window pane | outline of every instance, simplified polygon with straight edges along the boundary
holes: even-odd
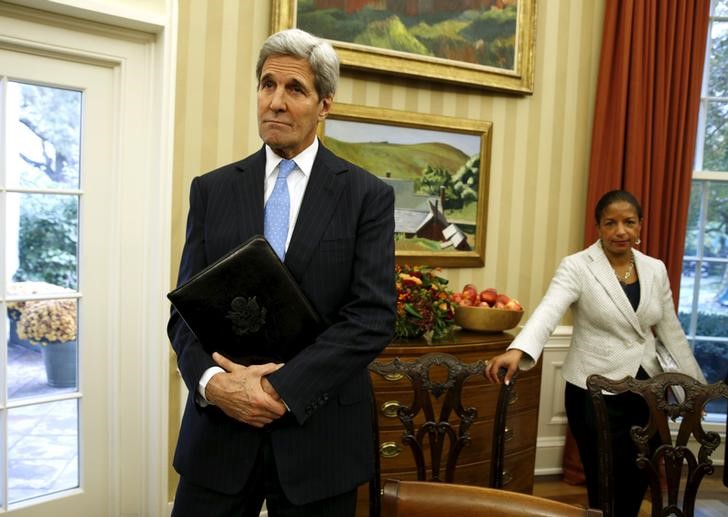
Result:
[[[707,101],[706,104],[707,109],[705,127],[703,158],[703,169],[714,171],[728,171],[728,102],[724,101]]]
[[[724,379],[728,365],[728,343],[704,339],[713,337],[728,338],[728,182],[702,181],[694,180],[692,186],[685,246],[686,258],[683,265],[680,290],[679,317],[683,327],[694,345],[694,353],[708,381],[713,382]],[[725,407],[725,402],[714,402],[709,407],[710,412],[716,412]]]
[[[685,255],[690,256],[697,256],[699,243],[701,214],[701,201],[703,194],[703,187],[705,183],[702,181],[693,181],[691,189],[687,228],[686,227]]]
[[[10,193],[7,197],[7,207],[6,216],[8,221],[6,258],[7,270],[9,275],[8,282],[45,282],[54,286],[77,289],[78,217],[78,195],[24,194]]]
[[[711,26],[711,41],[708,50],[710,53],[709,57],[710,75],[708,79],[708,95],[714,97],[728,97],[728,22],[720,21],[714,21]]]
[[[8,129],[7,142],[7,187],[12,188],[48,188],[79,189],[79,164],[81,105],[81,92],[57,88],[14,82],[8,82],[7,125]]]
[[[728,16],[728,0],[715,0],[715,5],[714,16]]]
[[[708,191],[704,242],[705,249],[704,256],[728,258],[728,182],[707,182]]]
[[[696,358],[701,365],[703,371],[707,381],[713,383],[723,381],[728,373],[728,343],[704,341],[699,341],[695,343],[694,352]],[[728,401],[723,398],[709,403],[707,406],[708,411],[714,413],[725,413]],[[728,324],[728,316],[724,316],[721,323],[723,325]],[[726,333],[722,328],[721,333]]]
[[[77,487],[79,483],[78,410],[78,402],[74,399],[9,409],[7,413],[8,417],[8,501],[12,503]]]

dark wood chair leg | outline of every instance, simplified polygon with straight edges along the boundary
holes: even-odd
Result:
[[[489,483],[489,487],[499,489],[503,487],[504,460],[505,453],[506,429],[507,412],[510,401],[517,376],[516,374],[509,384],[501,384],[496,409],[494,420],[493,439],[491,453],[491,463]]]

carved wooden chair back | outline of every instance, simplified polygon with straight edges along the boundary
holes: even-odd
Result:
[[[720,444],[720,435],[715,432],[706,432],[702,426],[703,409],[707,401],[721,397],[728,397],[728,386],[722,382],[706,385],[683,373],[667,372],[642,381],[629,376],[620,380],[611,380],[600,375],[590,375],[587,380],[587,386],[593,401],[600,434],[598,438],[602,509],[605,517],[614,517],[614,499],[612,470],[611,441],[609,419],[602,391],[617,394],[629,391],[643,396],[649,409],[650,416],[645,427],[635,426],[631,429],[631,436],[638,450],[636,462],[646,473],[651,493],[652,516],[671,515],[692,516],[698,489],[703,477],[713,473],[711,455]],[[697,457],[687,446],[692,435],[699,445]],[[680,419],[676,436],[673,440],[669,423]],[[659,445],[654,451],[650,451],[650,442],[654,436],[659,437]],[[664,472],[666,488],[664,496],[661,484],[661,472]],[[685,396],[674,397],[676,388]],[[686,477],[681,476],[685,469]]]
[[[484,375],[485,361],[464,363],[454,356],[446,353],[430,353],[411,361],[404,361],[398,358],[388,362],[372,362],[369,367],[370,371],[387,379],[402,377],[409,379],[411,390],[411,404],[397,403],[397,408],[385,408],[389,411],[395,411],[404,429],[401,440],[411,451],[417,474],[417,480],[428,481],[428,464],[430,481],[452,483],[460,453],[471,441],[470,429],[478,414],[477,407],[464,407],[462,401],[463,387],[469,378]],[[489,487],[502,488],[503,482],[507,411],[515,381],[515,376],[509,385],[501,384],[495,415],[491,453]],[[376,473],[370,485],[369,502],[371,516],[379,516],[380,476],[380,454],[388,451],[381,451],[377,427],[379,410],[374,402],[372,410],[374,430],[375,463]]]

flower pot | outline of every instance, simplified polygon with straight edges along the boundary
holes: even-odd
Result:
[[[48,385],[54,387],[75,387],[77,384],[77,340],[72,341],[44,343],[41,348],[43,358],[46,372]]]

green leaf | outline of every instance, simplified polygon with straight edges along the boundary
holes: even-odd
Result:
[[[422,319],[422,315],[410,304],[405,304],[404,307],[406,312],[411,315],[417,318]]]

